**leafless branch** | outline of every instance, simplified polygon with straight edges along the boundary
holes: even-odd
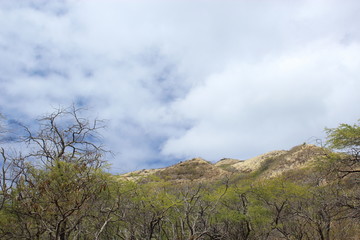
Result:
[[[74,107],[66,109],[57,109],[54,113],[46,115],[39,119],[38,120],[40,127],[38,131],[33,131],[29,128],[23,125],[26,135],[22,140],[29,145],[33,145],[33,150],[28,156],[39,160],[47,166],[53,166],[55,160],[59,160],[69,162],[79,162],[96,168],[101,166],[103,162],[101,159],[106,151],[101,144],[101,137],[99,133],[100,128],[104,128],[103,121],[96,119],[91,122],[84,118],[80,117],[81,110]]]

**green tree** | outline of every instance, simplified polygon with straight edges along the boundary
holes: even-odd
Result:
[[[52,166],[43,170],[29,167],[26,173],[26,178],[19,181],[16,189],[13,193],[13,206],[11,210],[16,221],[15,226],[17,225],[23,229],[21,233],[14,231],[13,234],[20,239],[24,233],[26,237],[33,239],[41,239],[46,236],[50,239],[63,240],[72,238],[77,235],[82,236],[94,236],[96,233],[88,231],[90,230],[82,224],[93,215],[91,211],[94,205],[102,191],[106,190],[106,181],[97,170],[88,168],[84,165],[79,165],[75,163],[70,163],[62,161],[58,161]]]
[[[336,177],[338,177],[338,181],[334,185],[333,190],[335,189],[340,193],[336,203],[344,209],[345,209],[347,214],[342,218],[347,221],[349,226],[357,226],[359,229],[360,209],[360,180],[359,176],[360,172],[360,131],[359,120],[358,123],[353,125],[347,124],[341,124],[336,128],[326,128],[328,146],[332,149],[340,151],[340,153],[331,155],[328,159],[334,173],[336,173]]]
[[[95,214],[91,210],[101,198],[102,193],[107,187],[107,180],[102,171],[104,150],[101,145],[98,130],[102,127],[97,119],[91,122],[87,119],[81,117],[81,109],[72,108],[66,109],[59,109],[54,112],[38,119],[39,127],[36,131],[24,126],[27,135],[22,139],[28,146],[27,154],[9,158],[2,148],[1,155],[3,162],[9,161],[7,166],[12,166],[4,170],[1,176],[9,178],[1,184],[13,183],[11,190],[5,193],[12,198],[7,200],[7,207],[2,212],[9,220],[0,225],[0,230],[3,234],[3,238],[18,239],[46,239],[63,240],[84,237],[97,239],[105,226],[108,219],[101,223],[104,218],[94,218]],[[99,226],[95,229],[91,226]],[[109,212],[104,211],[105,215]]]
[[[248,192],[250,187],[249,186],[233,186],[229,187],[229,188],[221,199],[215,215],[216,221],[216,226],[223,237],[230,240],[234,239],[244,239],[242,240],[250,239],[253,228],[249,214],[249,204],[250,204]],[[222,192],[222,188],[218,189]],[[218,193],[218,195],[222,193]]]
[[[357,124],[349,125],[351,124],[341,124],[336,128],[326,128],[327,138],[327,145],[332,149],[343,151],[341,152],[346,153],[337,157],[341,164],[337,170],[345,176],[345,175],[353,173],[360,173],[360,126]]]
[[[304,233],[304,229],[296,229],[293,227],[300,227],[298,219],[295,213],[294,213],[292,204],[306,198],[309,188],[298,185],[283,178],[279,177],[278,178],[263,180],[257,183],[253,184],[252,188],[249,192],[249,198],[251,202],[248,209],[250,218],[254,229],[256,239],[296,239],[296,235]]]
[[[173,195],[168,192],[169,185],[171,184],[155,177],[150,182],[142,183],[123,182],[119,192],[118,193],[121,199],[121,205],[116,213],[119,228],[117,232],[117,237],[121,239],[163,239],[167,234],[167,225],[171,209],[177,202]]]

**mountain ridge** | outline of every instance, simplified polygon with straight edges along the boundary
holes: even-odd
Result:
[[[133,180],[135,181],[152,176],[160,177],[162,179],[176,182],[197,181],[208,181],[215,180],[230,176],[234,174],[249,174],[258,172],[261,178],[270,178],[275,177],[292,170],[306,167],[320,155],[324,154],[323,148],[310,144],[303,144],[294,147],[288,150],[276,150],[244,160],[229,158],[224,158],[214,163],[212,163],[204,159],[199,157],[180,162],[167,167],[154,169],[145,169],[131,172],[120,175],[119,177],[128,180]]]

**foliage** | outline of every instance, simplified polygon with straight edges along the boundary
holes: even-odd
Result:
[[[349,125],[351,124],[341,124],[336,128],[326,128],[327,138],[327,142],[331,148],[338,149],[360,148],[360,126],[357,124]]]
[[[339,161],[338,162],[333,169],[334,169],[344,177],[350,174],[360,174],[360,126],[356,124],[351,125],[347,124],[341,124],[336,128],[326,128],[327,136],[327,143],[331,148],[339,150],[344,152],[346,154],[339,155],[334,157],[333,153],[331,158],[330,156],[330,161],[335,159]]]
[[[243,174],[234,172],[230,179],[211,178],[216,172],[210,163],[195,160],[194,165],[183,164],[177,168],[169,168],[165,175],[152,175],[132,181],[117,178],[104,171],[103,149],[98,140],[98,121],[92,122],[80,117],[81,110],[71,108],[59,110],[40,119],[40,128],[36,131],[25,128],[28,134],[23,138],[29,148],[29,154],[10,155],[5,149],[1,147],[0,232],[0,239],[52,239],[56,240],[79,239],[114,239],[135,240],[139,239],[184,240],[255,240],[270,239],[309,240],[360,239],[360,191],[356,160],[353,150],[358,148],[359,127],[355,125],[341,125],[336,129],[327,129],[329,146],[348,152],[340,154],[325,149],[315,165],[271,178],[264,177],[264,173],[270,171],[278,162],[277,158],[269,158],[257,172]],[[176,177],[181,175],[192,181],[177,181]]]

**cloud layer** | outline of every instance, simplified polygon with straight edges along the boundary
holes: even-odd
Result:
[[[116,155],[112,161],[114,173],[143,168],[164,166],[180,159],[199,156],[214,161],[223,157],[246,158],[271,150],[288,148],[306,141],[312,141],[313,137],[323,137],[322,130],[325,126],[333,127],[342,122],[352,123],[360,117],[356,104],[360,102],[360,58],[359,1],[353,1],[296,1],[150,1],[4,1],[0,3],[0,66],[1,72],[0,111],[11,118],[31,119],[58,106],[66,106],[72,103],[90,108],[94,117],[109,119],[108,130],[103,133],[107,145]]]

